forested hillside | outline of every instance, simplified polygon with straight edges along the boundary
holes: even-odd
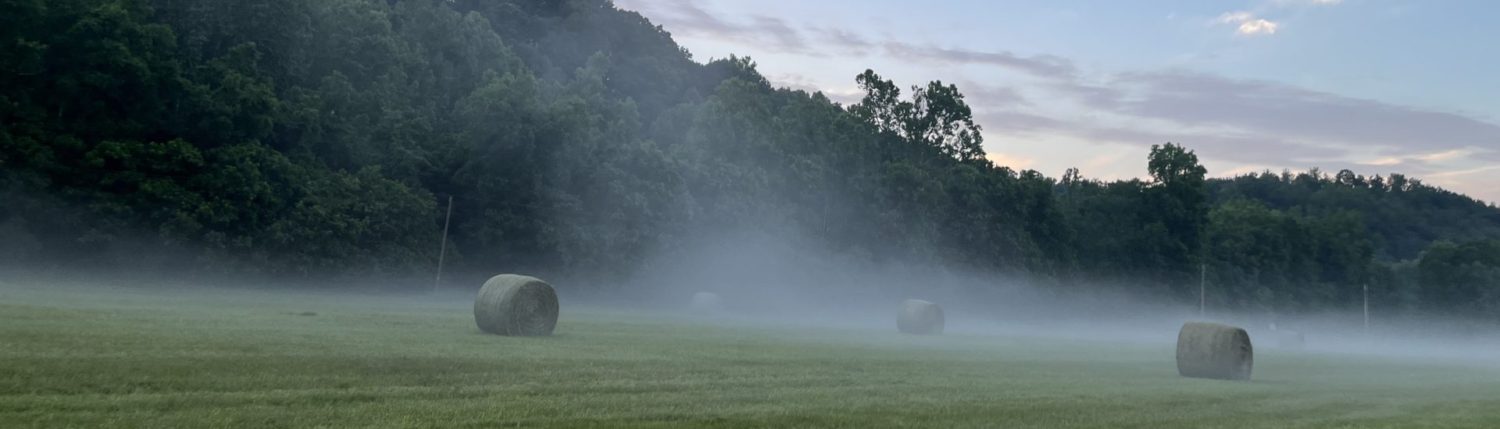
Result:
[[[1186,141],[1157,144],[1140,158],[1146,179],[1109,182],[1086,179],[1076,170],[1059,179],[991,164],[960,88],[938,82],[906,88],[871,71],[851,77],[868,93],[862,102],[844,107],[819,94],[774,88],[746,57],[697,62],[661,28],[604,0],[21,0],[0,7],[0,254],[12,265],[55,270],[153,269],[305,279],[425,276],[435,265],[448,197],[454,199],[449,259],[451,271],[629,275],[650,255],[677,249],[705,231],[750,230],[792,234],[844,255],[878,263],[938,264],[972,271],[1020,275],[1052,287],[1107,282],[1188,299],[1205,264],[1223,307],[1294,312],[1351,302],[1366,283],[1383,304],[1404,310],[1493,314],[1500,309],[1500,209],[1394,174],[1385,177],[1311,171],[1211,179]]]

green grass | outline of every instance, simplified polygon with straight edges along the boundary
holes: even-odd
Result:
[[[565,306],[556,337],[512,338],[483,335],[472,324],[470,304],[461,297],[346,296],[254,291],[176,292],[123,289],[50,288],[0,283],[0,427],[892,427],[1500,427],[1500,369],[1381,359],[1261,351],[1256,358],[1255,381],[1244,383],[1178,378],[1171,347],[972,336],[915,337],[877,331],[738,327],[695,324],[687,319]]]

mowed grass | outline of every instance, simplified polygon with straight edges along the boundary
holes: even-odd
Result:
[[[564,305],[556,336],[544,338],[509,338],[481,334],[473,325],[470,304],[463,296],[357,296],[257,291],[207,290],[177,292],[115,288],[76,288],[0,282],[0,427],[1122,427],[1500,427],[1500,372],[1496,367],[1261,350],[1256,357],[1255,380],[1249,383],[1188,379],[1176,376],[1171,345],[1112,344],[978,336],[912,337],[879,330],[802,329],[705,323],[686,318]]]

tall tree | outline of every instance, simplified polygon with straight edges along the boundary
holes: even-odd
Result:
[[[1150,217],[1164,235],[1154,242],[1160,243],[1156,247],[1165,264],[1162,268],[1179,279],[1192,272],[1201,257],[1202,233],[1208,221],[1208,208],[1205,181],[1207,169],[1200,165],[1196,153],[1178,145],[1168,143],[1164,145],[1153,145],[1148,158],[1148,171],[1152,178],[1152,182],[1146,193],[1147,202],[1146,209],[1151,212]]]

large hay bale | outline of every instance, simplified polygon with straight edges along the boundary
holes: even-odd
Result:
[[[1215,323],[1190,322],[1183,325],[1180,331],[1177,346],[1176,360],[1179,374],[1186,377],[1207,378],[1229,380],[1250,380],[1253,363],[1253,349],[1249,335],[1244,329]]]
[[[937,304],[922,300],[910,299],[902,302],[898,315],[898,330],[903,333],[922,335],[937,335],[942,333],[945,323],[943,311]]]
[[[493,334],[512,336],[549,336],[554,330],[559,312],[558,300],[553,288],[544,281],[532,277],[510,274],[503,274],[492,277],[484,284],[475,301],[474,312],[476,324],[482,331]]]
[[[1305,335],[1299,331],[1285,330],[1277,330],[1278,343],[1278,347],[1282,349],[1293,350],[1303,350],[1306,345]]]
[[[721,296],[717,294],[709,292],[697,292],[692,297],[689,307],[692,311],[700,313],[718,313],[722,311],[724,305]]]

